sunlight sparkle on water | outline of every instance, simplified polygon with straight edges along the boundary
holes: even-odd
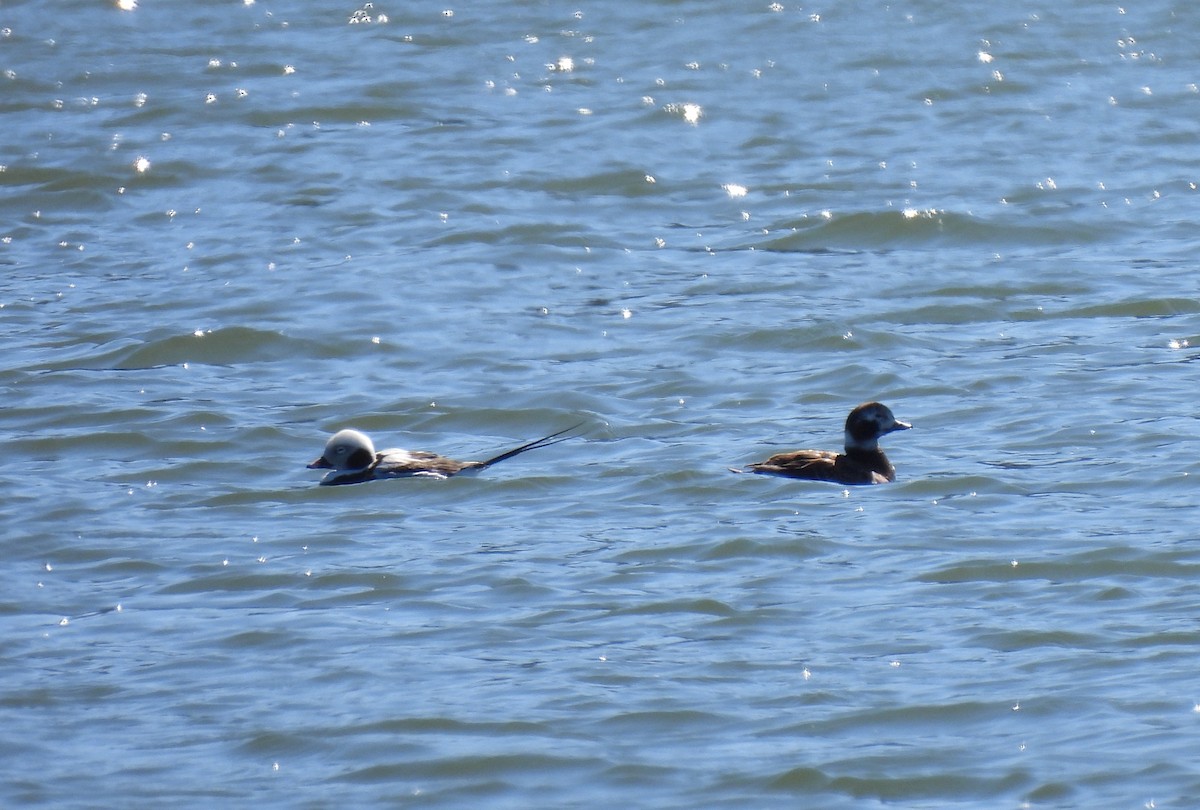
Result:
[[[664,110],[673,115],[681,115],[686,122],[693,125],[697,124],[700,119],[703,115],[703,110],[700,105],[693,103],[672,103],[665,105]]]
[[[902,216],[906,219],[924,218],[929,219],[936,218],[939,213],[937,209],[930,209],[922,210],[910,207],[903,209]]]

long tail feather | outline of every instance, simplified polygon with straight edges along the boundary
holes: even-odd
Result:
[[[479,469],[485,468],[499,462],[523,453],[527,451],[545,447],[565,441],[574,437],[566,434],[584,425],[583,421],[567,428],[532,441],[481,462]]]

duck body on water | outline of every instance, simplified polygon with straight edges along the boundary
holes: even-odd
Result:
[[[419,477],[441,479],[461,474],[476,473],[497,463],[525,452],[558,443],[573,437],[564,435],[580,427],[581,423],[524,444],[483,461],[458,461],[430,451],[396,449],[376,450],[369,436],[355,429],[341,429],[329,439],[321,456],[306,466],[310,469],[325,469],[330,471],[319,483],[324,486],[353,484],[376,480]]]
[[[880,438],[892,432],[910,429],[913,425],[896,419],[888,407],[878,402],[869,402],[858,406],[850,412],[845,425],[845,452],[817,450],[799,450],[773,455],[764,461],[751,464],[741,469],[731,468],[735,472],[746,472],[851,485],[879,484],[893,482],[895,478],[895,469],[878,443]]]

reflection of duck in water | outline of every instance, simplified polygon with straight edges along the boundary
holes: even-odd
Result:
[[[483,461],[457,461],[429,451],[409,451],[401,449],[389,449],[377,452],[370,438],[360,431],[349,429],[340,430],[329,439],[321,456],[307,466],[311,469],[327,469],[332,470],[321,480],[320,485],[338,485],[393,478],[426,477],[443,479],[457,474],[478,472],[496,463],[528,451],[558,443],[572,437],[562,435],[580,426],[576,425],[525,444]]]
[[[803,450],[776,454],[766,460],[733,471],[775,475],[810,480],[826,481],[849,485],[889,483],[895,480],[895,469],[878,445],[878,440],[887,433],[912,428],[911,424],[897,420],[887,406],[877,402],[868,402],[853,409],[847,419],[845,427],[845,452]]]

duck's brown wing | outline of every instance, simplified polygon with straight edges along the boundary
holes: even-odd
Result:
[[[756,473],[852,485],[882,483],[887,480],[868,467],[843,454],[830,451],[802,450],[773,455],[765,461],[749,465],[745,469]]]
[[[814,480],[836,480],[838,454],[828,451],[802,450],[773,455],[764,461],[748,465],[747,469],[755,473],[776,475]]]
[[[386,451],[380,454],[380,458],[374,469],[374,478],[425,476],[446,478],[466,469],[478,466],[477,462],[464,462],[451,459],[434,452],[426,451]]]
[[[499,462],[528,451],[558,443],[573,437],[564,435],[580,427],[581,423],[521,445],[484,461],[457,461],[429,451],[386,450],[380,453],[373,474],[374,478],[388,478],[420,476],[446,478],[462,472],[479,471]]]

